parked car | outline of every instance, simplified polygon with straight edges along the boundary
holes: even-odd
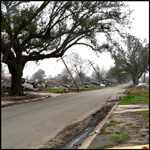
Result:
[[[149,83],[140,83],[137,85],[136,86],[148,85],[149,87]]]
[[[104,86],[105,88],[105,85],[100,83],[100,86]]]
[[[95,81],[94,81],[92,82],[91,83],[91,84],[96,85],[100,85],[100,83]]]
[[[111,82],[109,81],[104,81],[104,84],[109,86],[110,84],[111,86]]]
[[[96,81],[92,81],[94,82],[91,82],[91,84],[96,85],[105,86],[105,85]]]

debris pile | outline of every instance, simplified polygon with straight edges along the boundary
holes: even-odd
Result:
[[[1,97],[7,96],[6,95],[6,94],[1,88]]]
[[[150,92],[149,91],[149,86],[147,85],[144,85],[140,86],[135,86],[134,88],[127,92],[127,94],[142,94]]]

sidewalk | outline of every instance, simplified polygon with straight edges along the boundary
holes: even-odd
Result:
[[[149,146],[149,122],[148,120],[147,125],[144,121],[143,124],[140,119],[142,119],[142,116],[134,115],[136,114],[132,112],[149,110],[149,105],[118,105],[118,101],[117,103],[112,109],[106,117],[95,129],[82,144],[78,149],[101,149],[112,148],[121,149],[121,147],[123,147],[134,146],[129,148],[130,149],[137,149],[136,145],[137,146],[140,146],[142,149],[142,146]],[[112,137],[114,137],[119,141],[118,143],[112,142]],[[121,140],[122,136],[124,139]],[[125,140],[124,141],[124,142],[121,141]]]

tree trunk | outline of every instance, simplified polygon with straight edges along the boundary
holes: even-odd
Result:
[[[83,79],[82,75],[79,75],[80,80],[81,84],[82,87],[83,84]]]
[[[11,75],[11,90],[10,95],[13,96],[23,96],[24,95],[22,85],[22,70],[18,71],[20,70],[16,70],[11,68],[11,73],[10,71]]]
[[[133,80],[134,86],[137,85],[138,85],[139,81],[139,80],[138,76],[133,76]]]
[[[145,75],[146,73],[144,71],[143,79],[143,83],[145,83]]]
[[[119,75],[117,78],[118,83],[121,84],[122,83],[121,78]]]

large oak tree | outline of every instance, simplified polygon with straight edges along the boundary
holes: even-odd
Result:
[[[114,45],[114,50],[112,50],[112,56],[114,59],[116,64],[120,67],[120,71],[117,72],[120,73],[122,72],[130,74],[131,77],[134,84],[135,85],[137,85],[139,83],[139,79],[142,75],[142,74],[148,70],[149,66],[149,43],[145,43],[147,42],[144,40],[143,41],[136,37],[129,34],[127,34],[126,37],[123,42],[124,45],[119,44],[115,42]]]
[[[1,52],[3,57],[2,61],[7,64],[12,77],[11,84],[11,95],[24,95],[21,86],[21,80],[22,74],[25,64],[29,61],[35,61],[42,60],[46,58],[59,57],[63,56],[66,51],[72,46],[82,44],[88,46],[94,50],[98,51],[102,48],[106,48],[106,44],[99,45],[96,38],[97,33],[101,33],[111,39],[111,35],[115,32],[121,33],[119,26],[129,25],[129,18],[130,11],[125,10],[126,6],[122,2],[116,1],[46,1],[42,2],[37,5],[31,1],[1,1]]]

